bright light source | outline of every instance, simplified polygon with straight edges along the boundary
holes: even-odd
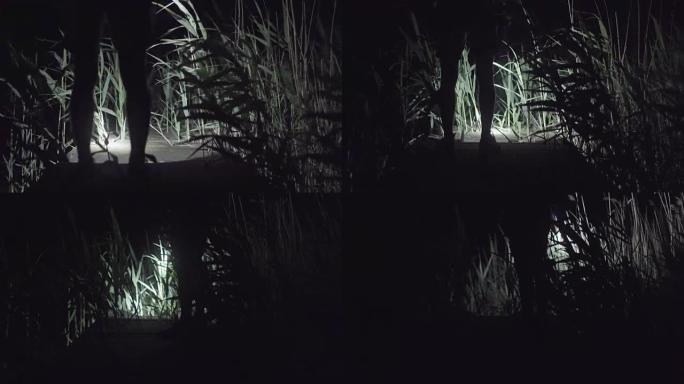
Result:
[[[117,156],[119,163],[127,163],[130,152],[130,141],[125,139],[123,140],[115,140],[109,141],[105,147],[108,151],[103,151],[103,148],[94,141],[91,141],[90,150],[93,155],[93,159],[95,163],[103,163],[107,161],[114,160],[111,155]],[[70,162],[78,162],[78,155],[75,149],[68,153],[68,158]]]
[[[195,152],[198,148],[199,144],[180,145],[170,145],[167,141],[162,138],[151,135],[148,139],[145,149],[145,153],[154,156],[158,162],[168,162],[183,161],[195,158],[200,158],[208,155],[211,151],[201,150]],[[127,164],[130,155],[131,145],[127,138],[122,140],[110,140],[106,147],[107,151],[103,151],[103,148],[98,145],[93,141],[90,145],[90,149],[95,163],[103,163],[109,161],[114,161],[114,155],[119,164]],[[68,155],[69,162],[78,162],[77,149],[72,149]]]
[[[122,140],[110,141],[106,147],[110,152],[130,151],[130,141],[125,139]],[[100,146],[98,146],[95,142],[91,142],[91,151],[94,152],[100,150],[102,150]]]
[[[515,134],[512,129],[508,128],[498,127],[492,127],[491,132],[495,139],[497,143],[517,142],[517,138]],[[481,135],[481,129],[470,131],[463,135],[463,142],[469,143],[474,142],[479,142]]]

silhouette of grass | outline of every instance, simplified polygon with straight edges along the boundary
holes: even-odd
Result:
[[[510,255],[510,250],[507,250],[507,254],[499,254],[499,243],[508,241],[501,236],[492,236],[488,244],[480,249],[479,255],[475,258],[467,275],[466,288],[465,306],[469,312],[482,316],[497,316],[517,314],[520,310],[519,291],[517,285],[517,279]]]
[[[238,280],[252,285],[243,287],[244,298],[257,314],[268,316],[274,322],[279,318],[303,315],[307,313],[328,312],[339,310],[341,295],[341,254],[342,250],[341,217],[341,200],[336,196],[314,195],[299,196],[287,194],[279,197],[231,195],[226,206],[226,222],[216,227],[219,237],[239,241],[241,250],[243,259],[234,259],[234,263],[242,260],[243,266],[238,270],[252,274]]]
[[[682,62],[679,57],[683,49],[680,30],[674,25],[667,33],[655,15],[647,14],[648,24],[634,37],[628,21],[625,28],[606,11],[588,16],[576,15],[570,28],[540,41],[539,51],[534,53],[529,60],[538,91],[549,94],[548,100],[528,103],[534,110],[544,110],[557,114],[560,119],[557,128],[565,140],[572,142],[587,159],[598,166],[618,189],[632,191],[678,190],[682,179],[682,125],[681,102],[684,89]],[[644,15],[636,14],[633,18],[640,20]]]
[[[658,297],[667,296],[670,301],[674,298],[667,288],[675,280],[680,278],[677,271],[681,268],[681,253],[684,242],[684,219],[682,207],[683,196],[661,193],[646,201],[634,195],[621,198],[607,197],[605,202],[606,218],[599,221],[592,219],[582,199],[578,198],[574,207],[556,221],[556,232],[551,244],[556,250],[554,257],[560,292],[567,302],[557,307],[559,315],[574,319],[585,326],[611,318],[640,322],[654,314],[656,318],[647,321],[663,321],[656,316],[660,309],[655,306]],[[643,326],[654,326],[654,324],[639,324]]]
[[[330,30],[323,26],[319,9],[303,5],[301,16],[296,13],[293,0],[285,0],[276,14],[255,3],[255,14],[249,18],[237,17],[228,24],[223,21],[216,21],[206,38],[193,39],[183,47],[180,71],[185,84],[197,98],[183,109],[189,118],[206,122],[212,128],[191,139],[224,155],[253,165],[277,185],[300,192],[340,191],[341,159],[339,154],[341,139],[341,67],[339,61],[339,38],[334,28],[334,7],[331,11],[333,23]],[[238,1],[239,14],[244,15],[243,2]]]

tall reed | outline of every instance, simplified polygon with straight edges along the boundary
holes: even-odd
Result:
[[[617,16],[599,9],[596,14],[574,16],[572,26],[553,35],[539,40],[539,49],[529,60],[537,91],[547,95],[546,100],[527,103],[535,110],[552,112],[560,118],[558,128],[563,138],[573,143],[588,160],[598,166],[614,184],[616,188],[633,191],[676,190],[682,183],[682,122],[681,103],[684,87],[681,54],[683,48],[681,33],[674,24],[666,32],[658,19],[652,13],[631,15],[623,26]],[[649,20],[644,29],[640,28],[635,34],[633,23],[643,19]]]
[[[192,39],[184,51],[183,65],[179,69],[188,87],[197,97],[196,101],[184,109],[192,119],[199,119],[212,125],[212,130],[192,138],[224,155],[253,165],[276,184],[297,191],[339,191],[341,131],[341,91],[340,36],[335,27],[335,8],[328,10],[317,9],[315,4],[302,3],[299,10],[295,13],[295,1],[284,0],[276,13],[255,3],[253,14],[246,18],[244,1],[236,2],[236,17],[228,23],[218,20],[205,38]],[[323,11],[332,12],[333,23],[330,28],[323,26],[320,18]]]

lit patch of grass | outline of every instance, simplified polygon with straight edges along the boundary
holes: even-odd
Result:
[[[58,41],[38,41],[36,47],[41,53],[21,52],[10,46],[15,77],[0,79],[0,87],[10,93],[10,103],[0,110],[0,118],[10,131],[9,152],[2,154],[5,165],[3,175],[9,192],[23,192],[41,176],[46,166],[67,161],[66,154],[74,149],[70,125],[69,107],[74,76],[70,52]],[[103,152],[107,152],[110,139],[121,140],[126,137],[126,115],[125,111],[126,95],[120,74],[118,56],[110,39],[104,39],[100,44],[98,59],[98,80],[94,89],[95,102],[93,140]]]
[[[497,99],[493,127],[513,142],[559,139],[573,143],[586,158],[598,166],[622,190],[676,190],[681,183],[684,147],[682,102],[684,93],[684,69],[681,58],[683,49],[681,33],[676,26],[665,29],[651,9],[640,9],[623,21],[599,8],[595,14],[579,15],[570,7],[572,27],[560,30],[551,36],[533,36],[533,48],[525,53],[511,50],[495,59],[495,85]],[[433,98],[440,82],[440,69],[434,48],[414,18],[412,31],[405,32],[406,43],[398,64],[403,101],[404,120],[407,127],[404,143],[426,131],[438,131],[440,116]],[[462,139],[469,134],[477,134],[481,125],[477,102],[475,67],[470,63],[467,48],[462,55],[458,70],[459,78],[456,88],[456,131]],[[648,20],[637,28],[638,20]]]
[[[130,280],[126,288],[122,289],[123,297],[113,301],[116,306],[110,315],[122,318],[162,318],[173,319],[177,317],[177,309],[176,294],[177,286],[175,274],[170,260],[171,254],[166,244],[160,239],[155,245],[155,253],[144,254],[139,258],[132,254],[125,272]],[[110,269],[113,267],[105,262],[105,268]]]
[[[191,138],[202,143],[202,147],[211,149],[233,159],[253,165],[276,185],[303,192],[339,191],[341,174],[341,65],[339,61],[340,49],[334,18],[335,9],[330,10],[333,22],[330,30],[323,26],[319,17],[321,10],[302,2],[301,14],[295,13],[295,1],[283,0],[276,14],[254,2],[255,14],[248,19],[244,17],[244,2],[237,1],[238,17],[229,22],[217,21],[206,37],[192,38],[182,48],[183,59],[178,69],[184,82],[196,99],[182,110],[193,120],[208,122],[213,129]]]
[[[103,151],[107,152],[111,135],[116,140],[125,140],[127,131],[126,120],[126,93],[120,73],[120,68],[118,55],[110,39],[105,39],[100,44],[98,66],[98,79],[95,90],[95,105],[94,118],[95,128],[93,134],[94,140]]]
[[[494,316],[511,315],[520,311],[520,301],[517,283],[517,279],[508,247],[505,248],[506,254],[500,254],[496,251],[503,248],[499,247],[500,241],[507,242],[502,236],[492,236],[488,244],[480,250],[471,267],[466,280],[466,308],[469,312],[484,316]]]
[[[65,224],[47,233],[34,233],[28,238],[0,236],[0,359],[4,359],[5,347],[30,351],[45,345],[61,348],[76,342],[89,328],[112,318],[177,318],[178,312],[176,275],[170,262],[171,255],[166,238],[173,234],[161,234],[139,254],[135,254],[127,235],[133,228],[123,228],[111,210],[107,225],[94,230],[85,230],[78,212],[67,209],[68,214],[45,219],[50,222]],[[339,199],[320,196],[268,198],[264,196],[244,197],[230,195],[223,211],[208,213],[216,221],[209,232],[203,259],[210,275],[205,311],[208,320],[229,330],[252,321],[265,321],[277,326],[305,313],[335,311],[341,304],[341,208]],[[51,213],[65,213],[60,208]],[[300,311],[310,305],[311,311]]]
[[[30,239],[19,239],[16,247],[9,248],[3,247],[0,251],[0,269],[6,289],[0,296],[3,307],[0,311],[4,337],[16,337],[23,334],[29,344],[37,342],[52,342],[69,346],[92,325],[109,317],[124,318],[177,318],[176,292],[177,286],[175,273],[170,262],[171,255],[163,239],[159,239],[154,248],[139,257],[134,254],[128,241],[124,236],[112,211],[110,229],[100,234],[87,233],[79,229],[72,215],[72,227],[64,232],[65,238],[44,244],[42,239],[38,241],[39,246],[31,246]]]
[[[526,142],[552,139],[557,133],[555,129],[560,117],[548,111],[526,108],[530,103],[544,101],[550,96],[531,87],[534,80],[526,55],[522,55],[509,47],[506,53],[496,57],[494,63],[494,83],[496,95],[496,106],[492,125],[494,132],[503,135],[509,142]],[[400,64],[400,87],[402,92],[404,120],[407,124],[409,139],[426,130],[419,127],[427,120],[431,131],[441,131],[441,117],[436,106],[436,93],[440,86],[441,70],[435,48],[413,15],[411,32],[404,31],[405,47]],[[481,116],[479,110],[476,71],[475,65],[470,61],[470,51],[467,46],[462,52],[458,68],[458,80],[455,87],[456,97],[454,129],[457,138],[464,140],[466,135],[479,135],[481,127]]]
[[[176,23],[148,53],[154,65],[151,127],[171,145],[200,142],[204,149],[210,149],[255,166],[275,182],[302,191],[339,191],[341,167],[341,36],[337,27],[336,8],[328,9],[316,4],[302,3],[301,12],[295,12],[296,1],[285,0],[272,11],[255,2],[253,16],[245,16],[246,3],[238,1],[235,20],[211,20],[212,28],[204,27],[211,19],[199,12],[190,0],[172,0],[156,4],[158,17],[171,17]],[[70,53],[57,42],[39,42],[38,47],[46,55],[12,51],[17,74],[12,81],[1,79],[0,85],[11,94],[9,105],[2,106],[0,117],[11,130],[9,152],[3,154],[4,163],[3,176],[11,192],[21,192],[38,179],[47,165],[67,161],[66,153],[74,149],[70,131],[69,104],[73,73]],[[127,127],[125,110],[126,96],[119,70],[119,58],[109,38],[100,43],[93,139],[103,151],[107,151],[110,141],[126,139]],[[329,11],[330,26],[324,26],[319,16]]]
[[[183,66],[183,47],[191,41],[206,39],[207,33],[204,23],[191,1],[174,1],[166,3],[153,3],[159,8],[156,15],[168,15],[178,24],[166,32],[159,43],[152,46],[149,52],[154,64],[158,98],[157,108],[152,113],[152,128],[170,143],[175,144],[185,143],[197,134],[205,134],[207,124],[200,120],[191,120],[185,109],[197,101],[197,96],[191,92],[185,81],[185,74],[178,69]],[[180,34],[184,35],[181,37],[172,37]],[[190,65],[194,68],[198,66]],[[159,53],[156,52],[159,47]]]
[[[111,211],[111,230],[99,235],[85,233],[75,229],[76,238],[80,241],[81,258],[84,262],[71,272],[76,285],[68,287],[67,302],[68,319],[65,332],[68,345],[76,339],[91,325],[97,320],[101,321],[107,318],[127,319],[132,318],[153,318],[176,319],[178,314],[178,307],[176,298],[177,286],[176,276],[170,259],[171,255],[168,245],[161,235],[152,248],[140,255],[136,255],[129,241],[123,234],[113,211]]]
[[[649,298],[662,294],[663,287],[670,285],[671,279],[679,277],[671,274],[681,268],[684,239],[684,211],[682,203],[684,196],[660,193],[647,200],[633,196],[618,198],[608,196],[605,202],[606,217],[599,221],[593,218],[580,197],[575,200],[574,206],[557,219],[551,233],[549,254],[554,262],[560,284],[557,288],[568,302],[557,308],[561,311],[571,311],[570,316],[578,316],[585,320],[596,316],[609,315],[625,318],[643,315],[647,311]]]
[[[554,113],[560,118],[558,129],[564,139],[574,144],[589,161],[597,165],[618,189],[636,191],[678,190],[682,179],[682,150],[684,145],[682,103],[684,92],[684,67],[680,56],[684,48],[679,29],[674,25],[666,32],[654,14],[647,14],[649,22],[635,34],[631,25],[619,25],[616,18],[604,11],[586,17],[574,16],[572,27],[558,32],[550,37],[539,39],[539,50],[528,60],[535,80],[535,88],[549,97],[545,100],[528,103],[534,109]],[[641,19],[644,15],[638,13],[631,18]],[[626,22],[637,24],[633,19]]]
[[[28,186],[42,175],[46,166],[55,162],[65,161],[71,140],[68,131],[68,106],[73,75],[69,65],[69,54],[64,50],[59,50],[53,42],[37,41],[38,46],[48,45],[56,48],[46,54],[38,55],[31,52],[21,52],[8,44],[13,69],[10,73],[11,78],[0,78],[0,89],[9,95],[8,104],[0,106],[0,124],[10,132],[6,152],[1,154],[4,165],[2,175],[3,179],[3,188],[10,192],[23,192]]]
[[[548,237],[548,254],[552,269],[546,272],[553,290],[549,292],[551,313],[583,331],[611,320],[618,322],[641,321],[640,326],[663,327],[659,322],[670,320],[658,317],[665,309],[661,304],[672,305],[677,296],[673,288],[681,285],[683,276],[681,271],[684,264],[684,195],[660,193],[646,198],[632,195],[621,198],[607,196],[600,206],[587,207],[582,197],[574,196],[564,208],[556,209],[554,223]],[[515,271],[508,255],[497,255],[498,244],[493,239],[488,246],[481,249],[481,254],[474,260],[473,269],[467,274],[466,301],[468,310],[479,315],[510,315],[517,312],[519,296],[514,277]]]

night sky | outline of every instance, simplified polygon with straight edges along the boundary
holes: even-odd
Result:
[[[74,8],[77,0],[0,0],[0,34],[2,40],[9,41],[21,46],[26,45],[30,46],[32,40],[36,38],[56,38],[60,29],[68,34],[71,28]],[[197,1],[193,3],[203,11],[216,15],[213,7],[218,7],[227,19],[233,14],[235,0],[221,1]],[[173,26],[173,20],[167,17],[157,17],[155,20],[153,36],[159,36]]]
[[[30,47],[37,38],[56,38],[60,29],[69,33],[75,0],[0,0],[0,40],[9,41],[16,45]],[[401,10],[408,6],[415,6],[419,0],[384,0],[368,1],[350,0],[342,3],[347,10],[345,18],[342,22],[345,27],[355,26],[364,19],[372,20],[380,28],[392,24],[392,10]],[[550,31],[566,24],[568,19],[568,0],[522,0],[525,7],[535,20],[540,31]],[[599,3],[622,14],[628,13],[630,2],[634,12],[637,6],[645,10],[652,2],[657,14],[662,14],[664,24],[673,21],[681,24],[684,6],[684,0],[606,0]],[[210,15],[216,15],[216,8],[228,19],[232,16],[236,0],[223,0],[219,1],[203,0],[194,2],[195,6]],[[159,36],[173,25],[173,21],[163,16],[155,19],[154,36]],[[575,0],[574,5],[577,9],[590,12],[596,9],[595,0]],[[352,36],[354,28],[348,28]],[[274,6],[281,2],[273,1]]]

